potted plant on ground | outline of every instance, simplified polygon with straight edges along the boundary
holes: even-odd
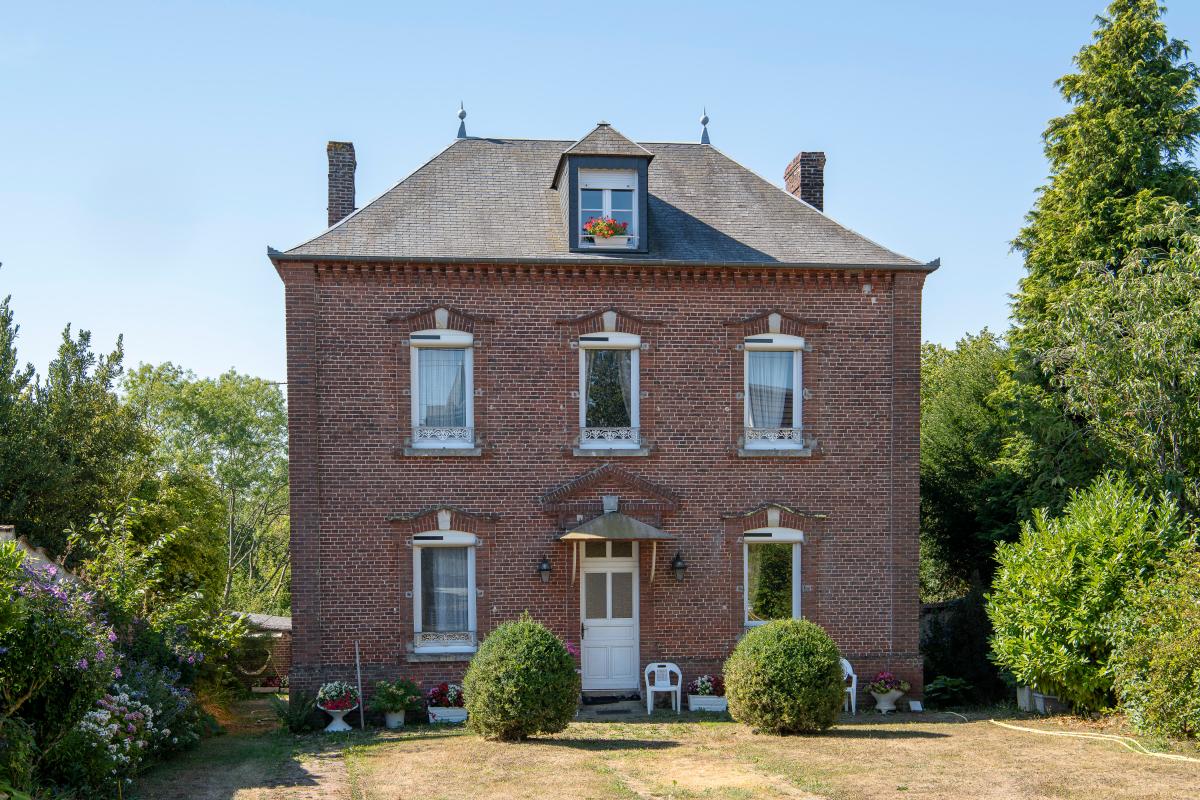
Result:
[[[624,222],[620,222],[610,217],[596,217],[588,220],[583,226],[586,233],[593,237],[593,242],[597,247],[616,248],[627,248],[629,238],[627,234],[628,224]]]
[[[868,687],[876,702],[876,708],[883,714],[896,710],[895,702],[912,687],[909,683],[898,678],[892,672],[884,670],[878,673]]]
[[[334,681],[321,685],[317,695],[317,706],[331,716],[332,720],[325,729],[326,732],[344,732],[352,729],[342,718],[350,711],[358,707],[360,698],[357,689],[349,683],[342,681]]]
[[[690,711],[700,711],[723,712],[728,708],[723,677],[705,674],[699,676],[688,684],[688,706]]]
[[[429,723],[458,723],[465,722],[467,718],[462,688],[455,684],[442,683],[430,690],[427,695],[427,709]]]
[[[392,682],[384,681],[377,682],[369,703],[370,710],[384,715],[386,728],[391,729],[403,728],[406,711],[420,709],[421,690],[410,680],[402,678]]]

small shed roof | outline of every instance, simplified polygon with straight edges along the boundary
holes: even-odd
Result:
[[[558,538],[563,541],[604,541],[608,540],[633,541],[647,541],[672,540],[676,537],[648,524],[619,512],[606,513],[580,524],[573,526]]]

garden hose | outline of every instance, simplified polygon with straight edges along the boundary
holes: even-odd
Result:
[[[1010,730],[1054,736],[1105,740],[1115,742],[1125,747],[1134,753],[1178,761],[1200,764],[1200,759],[1177,754],[1155,752],[1146,748],[1134,738],[1120,735],[1080,732],[1069,732],[1049,731],[1019,726],[991,719],[990,723]]]

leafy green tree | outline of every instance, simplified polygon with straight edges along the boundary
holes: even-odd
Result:
[[[114,388],[122,373],[122,346],[119,339],[113,353],[101,356],[92,351],[90,334],[84,330],[73,336],[69,325],[64,331],[59,350],[44,379],[38,379],[31,366],[19,367],[15,344],[18,332],[7,298],[0,306],[0,424],[0,519],[13,525],[33,543],[56,555],[62,553],[68,527],[85,524],[91,513],[128,493],[130,470],[149,451],[149,440],[134,414],[122,404]]]
[[[922,350],[921,497],[922,594],[930,601],[963,594],[969,585],[989,582],[994,567],[992,555],[996,541],[1014,538],[1017,526],[1012,495],[1019,487],[1010,474],[997,464],[1008,429],[1008,420],[995,395],[1008,365],[1007,348],[999,338],[986,330],[963,338],[953,350],[928,343]]]
[[[1190,211],[1178,206],[1170,219],[1154,227],[1151,236],[1168,239],[1167,251],[1135,251],[1117,273],[1099,266],[1080,271],[1071,302],[1062,304],[1056,325],[1062,336],[1061,344],[1047,352],[1068,410],[1087,422],[1095,438],[1103,443],[1113,466],[1123,466],[1143,487],[1169,493],[1187,514],[1200,511],[1200,226]]]
[[[1200,180],[1190,158],[1200,131],[1196,67],[1188,61],[1186,44],[1169,37],[1161,16],[1163,9],[1155,0],[1114,0],[1099,22],[1093,41],[1075,56],[1076,71],[1056,83],[1072,110],[1050,122],[1044,136],[1051,174],[1013,247],[1024,255],[1027,271],[1013,304],[1016,325],[1010,336],[1014,367],[1011,378],[1001,385],[1016,427],[1005,443],[1002,463],[1025,483],[1020,508],[1047,507],[1056,514],[1072,488],[1082,486],[1104,467],[1104,445],[1068,406],[1052,378],[1063,363],[1047,360],[1047,354],[1068,340],[1059,322],[1077,287],[1079,267],[1090,262],[1116,271],[1132,250],[1154,244],[1145,239],[1175,202],[1195,206]]]
[[[172,363],[155,366],[143,365],[130,373],[125,384],[129,404],[144,418],[158,441],[154,457],[163,468],[176,471],[201,470],[213,484],[223,506],[222,525],[225,567],[221,603],[253,611],[285,611],[288,606],[288,557],[287,426],[286,403],[280,386],[271,382],[231,371],[213,379],[202,379]]]
[[[1173,501],[1163,495],[1154,503],[1121,474],[1106,474],[1085,490],[1073,494],[1061,517],[1051,517],[1041,509],[1022,528],[1020,540],[997,547],[998,570],[986,608],[994,629],[992,652],[997,663],[1011,672],[1019,682],[1055,694],[1079,708],[1102,709],[1113,703],[1113,673],[1109,662],[1114,646],[1113,632],[1125,612],[1134,586],[1168,561],[1172,552],[1192,540],[1192,532]]]

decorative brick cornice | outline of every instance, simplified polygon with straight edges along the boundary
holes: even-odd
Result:
[[[641,335],[643,328],[663,325],[663,320],[640,317],[615,306],[591,312],[579,317],[555,320],[556,324],[566,326],[573,336],[607,330],[612,330]]]
[[[814,331],[826,329],[828,324],[824,321],[800,317],[775,308],[762,310],[746,317],[731,319],[724,322],[727,327],[740,328],[747,334],[768,332],[773,327],[779,328],[776,332],[800,336],[810,335]]]
[[[679,506],[679,497],[667,488],[636,475],[620,467],[607,463],[580,475],[550,490],[539,499],[542,507],[548,511],[560,510],[573,499],[597,485],[607,482],[617,483],[653,497],[654,501],[650,503],[641,502],[643,506],[654,506],[663,511],[674,510]]]
[[[801,531],[815,523],[818,524],[828,518],[826,514],[807,511],[781,503],[768,501],[748,510],[721,515],[725,523],[726,536],[739,536],[746,531],[759,528],[774,527],[794,528]]]
[[[431,306],[410,312],[389,314],[385,316],[385,321],[390,324],[394,324],[407,331],[424,330],[442,328],[473,333],[476,325],[494,322],[493,317],[470,313],[460,309],[446,306]]]
[[[388,522],[398,525],[404,532],[413,533],[436,530],[457,530],[480,534],[490,531],[499,518],[496,514],[470,511],[457,506],[442,504],[423,508],[413,512],[398,512],[390,514],[386,518]]]

